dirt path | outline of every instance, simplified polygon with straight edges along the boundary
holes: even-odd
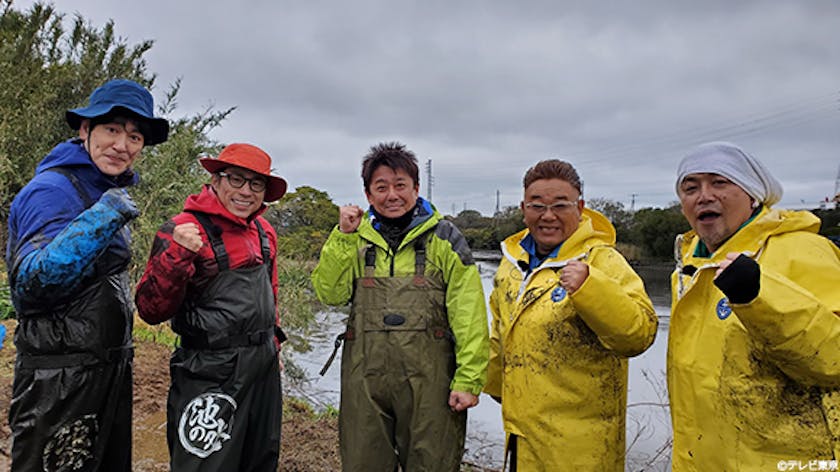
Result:
[[[134,378],[134,409],[133,470],[139,472],[163,472],[169,470],[165,430],[166,399],[169,383],[169,365],[170,347],[150,342],[138,341],[135,345]],[[286,402],[283,421],[280,471],[297,472],[315,472],[340,470],[337,446],[338,442],[337,423],[334,418],[316,418],[301,404]],[[16,322],[12,321],[2,321],[8,331],[4,346],[0,351],[0,470],[9,470],[10,432],[7,421],[12,382],[15,350],[11,341]]]

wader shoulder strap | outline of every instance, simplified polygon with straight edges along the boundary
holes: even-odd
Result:
[[[428,239],[432,233],[430,231],[425,233],[416,239],[414,243],[415,257],[415,277],[421,277],[425,274],[426,258],[426,247]]]
[[[434,226],[421,235],[414,241],[415,261],[415,276],[423,276],[425,272],[426,260],[426,248],[428,240],[433,232]],[[365,269],[364,271],[365,277],[374,277],[376,258],[376,245],[370,244],[366,247],[364,255]]]
[[[264,229],[258,220],[254,218],[254,222],[259,234],[260,241],[262,254],[263,263],[267,265],[270,271],[270,244],[266,233]]]
[[[416,239],[414,243],[415,257],[415,263],[414,284],[419,287],[425,285],[426,248],[428,238],[432,235],[432,231],[428,231]]]
[[[374,277],[375,270],[376,254],[376,246],[373,244],[368,244],[365,250],[364,257],[365,266],[364,267],[364,276],[370,278]]]
[[[64,167],[56,167],[45,170],[60,174],[69,180],[84,204],[85,208],[88,208],[95,203],[88,193],[81,184],[78,178],[68,169]]]
[[[222,229],[213,223],[207,214],[202,212],[188,210],[188,212],[194,215],[199,223],[204,229],[211,244],[220,273],[229,269],[229,259],[221,237]]]

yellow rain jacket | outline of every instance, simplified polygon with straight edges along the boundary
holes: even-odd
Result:
[[[502,400],[502,415],[506,433],[517,435],[518,471],[586,470],[623,471],[625,450],[625,417],[627,393],[627,358],[644,352],[653,342],[657,328],[657,319],[641,280],[614,246],[615,230],[608,220],[596,211],[584,209],[580,226],[562,245],[556,257],[545,261],[529,275],[521,267],[528,268],[529,255],[520,245],[528,230],[513,235],[501,243],[504,256],[495,277],[490,302],[492,313],[490,364],[485,392]],[[589,276],[575,293],[568,295],[558,282],[563,265],[575,258],[589,264]]]
[[[810,461],[838,459],[838,435],[840,431],[840,250],[818,234],[819,220],[809,212],[764,209],[708,258],[695,256],[699,239],[693,230],[677,238],[677,268],[672,275],[672,299],[667,372],[674,432],[673,471],[740,471],[809,470],[790,467],[809,466]],[[730,252],[746,252],[760,264],[760,293],[750,303],[729,305],[723,293],[712,283],[718,263]]]

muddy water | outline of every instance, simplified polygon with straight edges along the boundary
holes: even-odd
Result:
[[[660,318],[659,330],[653,346],[646,352],[630,361],[627,426],[627,470],[668,471],[670,459],[670,425],[665,378],[665,360],[668,330],[669,298],[667,282],[670,266],[639,268]],[[345,314],[326,310],[317,315],[318,332],[311,338],[313,351],[294,355],[294,362],[304,370],[307,381],[299,387],[292,387],[292,394],[304,397],[322,408],[337,407],[339,402],[340,349],[330,370],[322,377],[317,374],[332,351],[335,335],[342,331]],[[482,394],[478,406],[470,410],[468,423],[466,460],[489,467],[500,467],[503,460],[504,435],[500,407],[489,396]],[[492,289],[492,278],[498,263],[490,261],[478,261],[486,297]]]

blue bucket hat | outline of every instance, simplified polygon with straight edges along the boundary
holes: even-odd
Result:
[[[83,119],[90,119],[105,115],[116,109],[122,109],[131,117],[137,118],[147,123],[149,130],[144,135],[145,145],[154,145],[166,141],[168,137],[169,124],[166,119],[154,117],[153,111],[154,105],[152,96],[148,90],[136,82],[124,79],[115,79],[107,82],[93,91],[89,97],[89,106],[66,111],[66,120],[72,129],[78,130]]]

